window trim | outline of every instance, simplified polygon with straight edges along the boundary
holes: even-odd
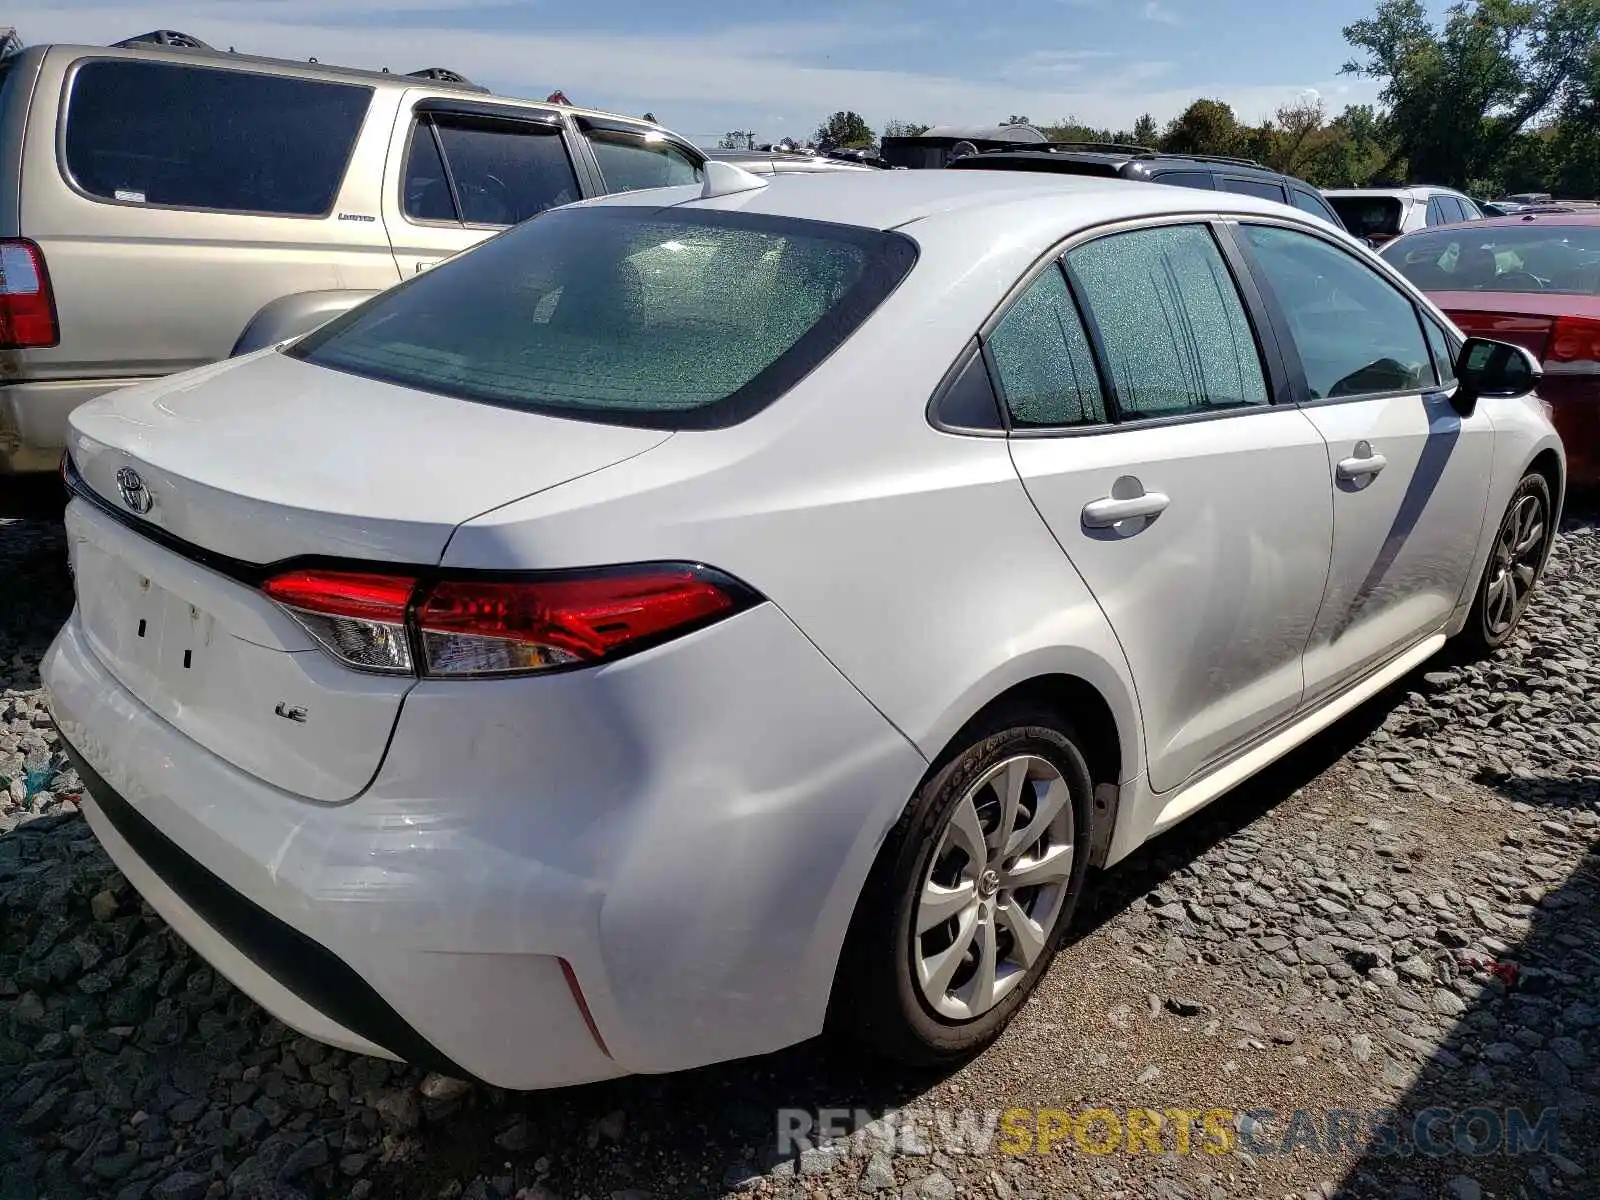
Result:
[[[302,77],[240,66],[178,62],[113,55],[93,54],[74,60],[65,71],[58,103],[55,137],[56,164],[60,177],[73,193],[93,203],[110,207],[145,211],[189,213],[313,222],[334,219],[349,181],[350,172],[371,119],[377,88],[371,85],[335,80]],[[107,62],[130,62],[180,70],[208,70],[275,79],[286,79],[317,85],[351,88],[366,92],[367,102],[327,208],[316,214],[285,213],[280,211],[126,201],[99,195],[85,188],[74,175],[68,159],[66,142],[73,96],[78,76],[85,66]]]
[[[1223,185],[1219,190],[1232,194],[1249,196],[1253,198],[1290,205],[1289,190],[1282,178],[1250,176],[1234,173],[1219,172],[1217,177]],[[1282,195],[1276,199],[1260,195],[1254,191],[1238,190],[1225,186],[1230,182],[1237,182],[1253,184],[1259,186],[1276,186]]]
[[[1253,306],[1261,301],[1252,279],[1247,285],[1240,275],[1240,259],[1229,255],[1225,224],[1238,221],[1240,215],[1200,210],[1111,219],[1082,229],[1056,242],[1019,277],[979,326],[976,334],[999,402],[1007,437],[1038,438],[1070,438],[1175,426],[1195,422],[1245,418],[1297,406],[1279,398],[1288,394],[1292,381],[1278,351],[1275,328],[1266,324],[1265,309]],[[1268,404],[1129,421],[1054,427],[1011,428],[1009,409],[988,346],[996,327],[1018,300],[1048,268],[1056,264],[1066,274],[1069,292],[1083,317],[1083,306],[1063,260],[1070,251],[1090,241],[1120,233],[1171,225],[1200,225],[1210,231],[1235,282],[1260,355],[1269,395]],[[965,436],[989,436],[993,434],[941,425],[935,418],[933,404],[964,365],[970,348],[965,343],[952,371],[940,380],[927,409],[930,422],[939,431]],[[1107,398],[1108,413],[1112,411],[1103,358],[1086,318],[1085,328]],[[1295,221],[1281,221],[1287,228],[1305,228]],[[1274,341],[1269,346],[1263,330],[1271,328]]]
[[[397,182],[399,190],[398,209],[402,220],[414,228],[425,229],[499,232],[516,226],[465,221],[454,171],[439,128],[438,117],[453,118],[469,123],[477,121],[489,126],[497,123],[497,117],[476,111],[489,106],[476,105],[471,112],[462,110],[473,102],[443,101],[430,97],[415,102],[409,114],[411,125],[405,141],[405,149]],[[440,159],[457,218],[453,220],[424,219],[412,216],[406,209],[405,189],[411,163],[412,138],[416,128],[425,122],[428,126]],[[580,169],[566,126],[558,114],[550,114],[553,120],[528,120],[500,122],[509,128],[491,131],[519,137],[555,137],[562,144],[580,201],[598,194],[588,183],[585,169]],[[402,110],[401,120],[408,116]]]
[[[1294,405],[1302,409],[1413,396],[1425,396],[1453,390],[1440,385],[1436,371],[1434,383],[1416,388],[1397,389],[1343,396],[1312,398],[1298,349],[1293,340],[1292,331],[1262,266],[1247,238],[1241,234],[1234,235],[1241,255],[1249,265],[1251,273],[1263,282],[1261,294],[1283,352],[1294,389]],[[1372,270],[1372,263],[1324,232],[1270,216],[1253,214],[1233,221],[1238,226],[1255,225],[1285,228],[1316,238],[1362,267]],[[1409,283],[1375,254],[1381,266],[1375,273],[1392,287],[1410,306],[1431,367],[1434,357],[1422,324],[1431,309],[1419,299]]]
[[[970,339],[936,386],[927,404],[927,418],[931,427],[938,432],[959,436],[994,438],[1006,438],[1011,430],[1011,418],[995,379],[992,360],[985,345],[975,336]],[[955,423],[944,419],[943,402],[976,359],[989,378],[990,389],[996,400],[996,424],[992,426],[971,426]]]

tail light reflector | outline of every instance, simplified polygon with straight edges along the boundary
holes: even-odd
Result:
[[[1600,373],[1600,320],[1581,317],[1563,316],[1557,318],[1552,329],[1546,355],[1546,366],[1556,365],[1556,373],[1561,373],[1561,367],[1567,367],[1569,373]]]
[[[756,598],[743,584],[708,568],[685,564],[646,564],[638,566],[510,579],[456,577],[420,584],[414,577],[302,570],[275,577],[262,586],[266,594],[278,602],[333,656],[358,669],[439,677],[465,677],[523,674],[603,662],[682,635],[748,607]]]
[[[326,651],[347,664],[360,669],[390,673],[412,673],[414,665],[406,618],[417,580],[395,575],[307,571],[292,572],[267,580],[262,590],[286,609]]]
[[[34,243],[25,239],[0,239],[0,349],[21,349],[50,347],[59,344],[59,332],[53,298],[42,254]]]

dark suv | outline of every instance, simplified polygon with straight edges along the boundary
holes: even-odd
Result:
[[[1145,147],[1100,143],[1051,143],[1040,147],[988,151],[952,160],[947,169],[1008,170],[1038,171],[1117,178],[1247,194],[1291,205],[1319,217],[1341,229],[1345,228],[1339,217],[1314,186],[1249,160],[1215,156],[1166,154]]]

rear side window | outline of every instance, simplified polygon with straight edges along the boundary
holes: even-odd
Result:
[[[703,177],[699,166],[680,148],[660,137],[596,129],[585,132],[596,157],[608,192],[620,192],[696,183]]]
[[[1295,207],[1329,222],[1338,228],[1343,228],[1341,220],[1325,202],[1310,192],[1296,188],[1292,190],[1292,199]]]
[[[291,353],[317,365],[428,391],[505,406],[657,428],[716,428],[735,423],[783,394],[838,347],[913,267],[916,245],[902,235],[843,225],[733,212],[668,210],[620,205],[555,210],[382,294],[300,341]]]
[[[131,59],[101,59],[82,63],[74,77],[65,120],[64,166],[77,186],[94,197],[126,203],[308,217],[330,213],[373,92],[363,86]]]
[[[1069,252],[1067,261],[1101,339],[1119,416],[1123,419],[1159,417],[1267,404],[1268,394],[1260,357],[1238,290],[1209,230],[1201,226],[1186,225],[1137,230],[1104,237]]]
[[[404,185],[405,215],[417,220],[454,221],[469,225],[504,226],[516,224],[549,209],[581,198],[576,176],[558,126],[441,116],[423,118],[414,126],[407,158]]]
[[[1224,190],[1231,192],[1253,196],[1282,203],[1286,202],[1285,192],[1281,184],[1272,181],[1234,177],[1224,177],[1222,181]]]
[[[988,345],[1015,428],[1057,427],[1104,423],[1106,419],[1105,405],[1091,349],[1060,267],[1051,267],[1032,283],[996,326]]]
[[[1176,170],[1162,172],[1152,176],[1153,181],[1165,184],[1207,190],[1214,190],[1214,183],[1212,175],[1209,171],[1189,170]]]

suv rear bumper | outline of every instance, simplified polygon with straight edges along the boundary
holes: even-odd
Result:
[[[104,393],[147,381],[143,378],[40,381],[0,383],[0,474],[51,472],[58,469],[66,441],[69,414],[78,406]]]

